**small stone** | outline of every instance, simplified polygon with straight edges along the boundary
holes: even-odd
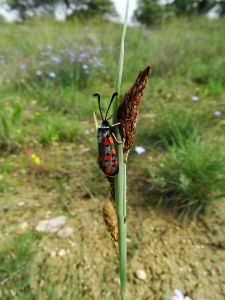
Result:
[[[66,223],[66,217],[64,216],[59,216],[49,220],[44,220],[40,221],[36,227],[35,226],[36,231],[41,232],[49,233],[53,233],[58,232],[61,227]]]
[[[145,271],[143,270],[137,270],[135,274],[136,277],[141,280],[145,281],[147,279],[147,275]]]
[[[59,230],[57,234],[58,237],[63,239],[69,237],[73,235],[73,228],[72,228],[68,226],[66,227],[65,227]]]
[[[56,257],[56,252],[55,251],[51,251],[50,254],[50,255],[52,258]]]
[[[21,230],[25,230],[28,226],[28,223],[27,222],[23,222],[19,225]]]
[[[58,255],[62,257],[66,255],[66,250],[65,249],[61,249],[58,253]]]
[[[19,207],[21,207],[25,205],[25,202],[24,201],[20,201],[18,204]]]
[[[192,101],[197,102],[195,101],[199,101],[200,97],[196,95],[193,95],[192,97]]]

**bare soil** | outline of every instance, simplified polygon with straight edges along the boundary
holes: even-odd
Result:
[[[128,191],[128,198],[134,198],[140,200],[128,202],[127,226],[128,230],[128,259],[127,286],[128,300],[138,299],[143,300],[166,299],[166,291],[170,290],[170,295],[176,287],[195,300],[225,300],[225,256],[224,245],[225,223],[224,216],[225,208],[224,203],[218,203],[217,208],[210,217],[205,217],[198,221],[177,219],[171,212],[159,210],[152,207],[144,202],[141,194],[129,195]],[[54,234],[43,234],[37,241],[37,248],[44,257],[40,263],[44,269],[47,265],[54,267],[54,272],[51,276],[60,286],[68,274],[68,261],[70,268],[70,272],[79,273],[79,284],[83,292],[84,299],[119,299],[118,261],[101,214],[104,197],[94,197],[87,186],[82,186],[79,180],[81,169],[74,168],[76,175],[69,179],[63,190],[63,202],[59,197],[59,190],[40,187],[38,176],[45,181],[45,176],[48,176],[48,180],[55,177],[44,169],[36,172],[36,186],[32,180],[18,189],[17,193],[11,196],[11,200],[0,199],[0,224],[2,240],[29,230],[35,232],[34,228],[40,220],[51,218],[62,214],[68,217],[67,225],[71,226],[74,231],[72,236],[61,240]],[[147,275],[147,280],[137,279],[136,270],[144,270]],[[67,252],[63,257],[58,254],[63,248]],[[60,161],[54,149],[54,162]],[[66,178],[70,178],[67,173]],[[23,224],[27,224],[24,229]]]

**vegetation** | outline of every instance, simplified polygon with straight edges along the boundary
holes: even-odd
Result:
[[[91,95],[91,91],[98,91],[102,85],[101,93],[107,96],[113,92],[113,80],[116,67],[116,53],[113,42],[110,47],[109,39],[101,39],[101,32],[97,20],[83,23],[72,22],[63,26],[53,22],[33,20],[18,27],[3,25],[2,29],[1,52],[2,69],[1,80],[1,117],[0,121],[1,147],[2,153],[16,152],[20,149],[44,146],[54,143],[75,142],[82,140],[87,141],[92,126],[89,121],[93,111],[96,111],[96,104]],[[218,143],[221,143],[222,122],[224,111],[222,104],[224,93],[223,87],[225,83],[224,70],[225,60],[220,54],[223,48],[220,37],[224,33],[223,20],[212,23],[199,19],[194,22],[179,21],[179,28],[175,22],[161,29],[155,29],[147,38],[145,29],[132,29],[132,34],[127,35],[127,44],[125,62],[123,93],[129,88],[139,70],[152,61],[153,75],[146,97],[149,101],[144,102],[143,112],[148,112],[140,122],[136,142],[151,150],[159,146],[166,149],[170,146],[179,146],[180,139],[197,141],[200,137],[204,140],[209,135],[218,136]],[[119,27],[115,24],[106,23],[107,30],[114,33],[114,41],[119,40]],[[82,29],[85,33],[91,24],[95,24],[92,34],[96,35],[96,39],[83,35],[75,35]],[[14,45],[20,45],[20,39],[24,32],[27,32],[22,46],[15,51]],[[8,36],[12,34],[17,27],[17,33],[9,41]],[[43,27],[42,34],[38,31],[39,25]],[[36,45],[32,40],[33,33],[36,37]],[[136,51],[141,51],[137,58]],[[213,32],[209,37],[208,30]],[[27,30],[32,25],[32,31]],[[91,148],[95,149],[94,142]],[[206,44],[211,46],[206,49]],[[62,32],[66,33],[63,38]]]
[[[71,269],[69,261],[65,264],[68,273],[64,280],[64,287],[60,288],[59,287],[56,282],[52,281],[52,275],[56,270],[50,268],[46,270],[42,262],[46,259],[45,254],[40,252],[38,253],[34,249],[33,243],[36,243],[40,237],[34,236],[30,233],[26,233],[12,239],[2,246],[0,250],[0,298],[8,300],[13,298],[20,299],[64,299],[65,295],[71,299],[87,299],[82,293],[79,284],[79,267],[80,259],[77,260],[77,264],[73,270]]]
[[[169,18],[176,16],[186,16],[190,17],[198,15],[203,15],[208,13],[212,9],[216,9],[218,16],[224,16],[224,1],[210,0],[179,0],[169,1],[162,4],[157,0],[138,0],[138,4],[134,14],[134,18],[141,23],[149,26],[160,23],[164,21],[168,21]]]
[[[83,246],[88,229],[95,228],[98,201],[107,198],[107,188],[96,162],[96,139],[92,114],[98,110],[96,100],[91,96],[95,92],[101,93],[103,99],[109,99],[115,88],[115,74],[117,69],[118,47],[121,36],[121,26],[105,21],[104,25],[95,18],[83,21],[75,19],[61,24],[48,19],[39,20],[34,18],[20,24],[1,24],[0,55],[0,144],[1,162],[0,166],[1,224],[9,235],[14,231],[19,236],[21,219],[28,220],[34,228],[38,221],[46,215],[63,213],[76,221],[76,237]],[[217,203],[217,199],[224,200],[224,155],[222,150],[224,146],[224,105],[225,65],[223,37],[225,33],[224,19],[212,22],[200,17],[191,20],[175,19],[168,24],[150,29],[133,27],[128,29],[123,81],[121,93],[125,93],[133,83],[139,71],[148,65],[152,65],[152,75],[142,103],[135,145],[144,147],[145,152],[139,155],[132,149],[128,167],[129,177],[135,184],[128,183],[128,200],[137,206],[145,200],[145,205],[157,201],[158,205],[171,207],[179,213],[195,216],[202,214]],[[69,265],[74,267],[70,274],[65,263],[52,267],[51,250],[45,250],[50,239],[37,235],[29,234],[14,241],[0,243],[0,298],[33,299],[38,295],[43,299],[62,299],[71,285],[70,293],[77,293],[76,299],[91,299],[94,283],[85,277],[85,267],[90,265],[87,257],[76,260],[80,254],[71,249],[76,261]],[[109,282],[105,281],[105,268],[101,261],[97,261],[95,270],[90,277],[97,277],[107,285],[113,282],[115,267],[112,267],[112,277]],[[108,296],[106,287],[102,284],[95,299],[118,299],[118,289]],[[35,264],[36,253],[31,245],[47,254],[43,269]],[[23,212],[10,206],[20,197],[27,201]],[[79,206],[81,201],[89,206],[84,215],[80,214]],[[55,247],[65,247],[65,242],[57,239]],[[31,279],[30,268],[33,261],[35,266]],[[109,255],[99,248],[99,252],[108,259]],[[91,231],[89,238],[96,242],[95,235]],[[108,101],[103,102],[103,111],[107,107]],[[138,243],[142,242],[143,236],[140,232]],[[135,243],[132,258],[138,249]],[[9,237],[4,233],[4,241]],[[103,276],[99,277],[98,268]],[[137,240],[132,236],[132,243]],[[25,270],[21,275],[20,268]],[[52,278],[56,279],[51,286]]]
[[[53,14],[58,6],[62,10],[66,10],[66,15],[72,16],[89,16],[107,14],[115,14],[115,9],[112,1],[110,0],[55,0],[51,1],[39,0],[26,1],[18,0],[8,0],[9,3],[12,9],[17,9],[22,19],[24,19],[29,16],[36,15],[40,15],[40,13],[43,15],[49,14]]]
[[[148,25],[158,24],[162,22],[162,20],[164,12],[164,8],[163,6],[159,4],[157,0],[152,0],[148,1],[144,0],[139,0],[137,8],[134,13],[134,17],[137,21],[141,23],[150,26]]]
[[[211,202],[212,202],[216,199],[224,198],[225,192],[224,184],[225,176],[223,148],[218,149],[218,145],[215,145],[215,141],[204,141],[189,139],[182,136],[182,135],[178,128],[176,131],[178,140],[178,145],[175,147],[169,147],[169,152],[165,157],[158,162],[156,166],[152,166],[149,170],[151,180],[152,190],[162,196],[157,205],[167,206],[176,210],[179,214],[197,216],[200,212],[204,212]]]

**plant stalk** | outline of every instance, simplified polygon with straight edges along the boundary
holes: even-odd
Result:
[[[126,221],[126,164],[124,163],[123,150],[123,143],[117,145],[117,149],[119,165],[119,172],[115,179],[115,196],[117,219],[118,227],[119,249],[119,264],[120,282],[121,300],[126,300],[126,273],[127,255],[126,240],[127,236]],[[120,94],[120,90],[122,78],[124,59],[124,44],[127,26],[128,13],[129,5],[129,0],[127,0],[125,16],[121,41],[119,58],[117,79],[116,84],[116,92],[118,92],[118,96]],[[116,100],[114,103],[113,112],[113,123],[117,123],[117,114],[119,103],[119,96]],[[121,137],[118,128],[115,133],[117,140],[121,141]]]

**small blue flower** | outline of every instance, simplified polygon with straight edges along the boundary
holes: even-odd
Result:
[[[56,73],[52,71],[48,73],[49,77],[54,78],[56,77]]]
[[[136,146],[135,148],[135,152],[140,155],[141,154],[145,152],[145,151],[144,147],[140,146]]]
[[[174,297],[173,295],[172,300],[192,300],[190,297],[186,296],[184,296],[182,292],[178,289],[175,289],[174,293]]]
[[[223,114],[219,111],[214,111],[214,114],[213,112],[214,116],[219,117]]]
[[[53,61],[57,64],[61,64],[61,61],[60,57],[56,56],[57,55],[52,55],[51,57],[52,61]]]
[[[85,74],[89,75],[90,73],[89,66],[87,64],[83,64],[82,67],[83,70]]]
[[[36,73],[37,76],[41,76],[42,75],[42,71],[41,70],[37,70]]]
[[[88,70],[88,68],[89,68],[87,64],[83,64],[82,67],[84,70]]]

